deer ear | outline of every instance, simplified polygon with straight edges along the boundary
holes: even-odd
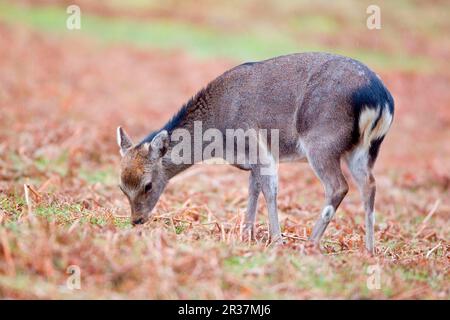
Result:
[[[123,157],[128,149],[130,149],[133,145],[132,141],[131,140],[122,128],[119,126],[117,129],[117,142],[120,149],[120,153],[122,157]]]
[[[169,146],[169,136],[167,130],[163,130],[157,134],[152,140],[150,143],[151,150],[150,155],[151,159],[157,159],[163,157],[167,151]]]

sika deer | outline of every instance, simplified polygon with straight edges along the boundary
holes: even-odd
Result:
[[[176,130],[183,129],[192,134],[194,130],[194,122],[201,122],[203,132],[212,128],[219,130],[224,138],[221,143],[225,146],[227,138],[225,134],[227,129],[279,129],[278,157],[273,156],[273,151],[269,145],[271,135],[265,144],[258,140],[259,145],[268,150],[268,159],[272,164],[276,162],[307,160],[323,184],[325,191],[325,202],[320,216],[313,229],[310,239],[318,245],[326,228],[348,191],[348,185],[341,169],[341,159],[346,162],[361,193],[366,217],[366,247],[370,253],[374,253],[374,215],[375,181],[372,171],[381,144],[393,120],[394,104],[392,96],[375,73],[358,61],[337,55],[321,53],[306,53],[283,56],[259,62],[245,63],[226,72],[214,80],[198,93],[161,129],[152,133],[135,146],[119,126],[117,136],[121,154],[121,188],[131,203],[132,224],[139,224],[147,221],[152,210],[170,179],[198,161],[193,156],[190,163],[176,164],[171,154],[177,142],[170,138]],[[280,240],[281,234],[277,212],[277,200],[278,178],[276,169],[269,174],[261,174],[262,163],[232,164],[250,172],[249,197],[245,222],[246,230],[253,230],[258,197],[262,191],[268,207],[270,236],[273,241]],[[202,140],[201,149],[207,145]]]

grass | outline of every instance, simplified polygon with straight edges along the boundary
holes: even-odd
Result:
[[[238,36],[219,34],[211,30],[200,28],[193,25],[166,20],[157,20],[147,23],[126,19],[108,18],[87,14],[83,14],[81,33],[107,43],[127,43],[143,48],[153,47],[166,49],[183,48],[201,57],[210,57],[220,55],[224,57],[231,57],[239,59],[260,59],[300,49],[288,39],[281,37],[274,39],[261,39],[250,34]],[[23,8],[9,4],[1,4],[1,18],[8,22],[20,22],[37,29],[47,32],[55,32],[59,34],[67,34],[71,33],[64,27],[67,16],[64,10],[58,7],[32,8]],[[307,45],[302,49],[307,51]]]
[[[33,220],[26,214],[27,204],[19,194],[13,197],[1,198],[0,209],[7,213],[1,226],[0,233],[3,237],[2,249],[6,246],[12,253],[13,267],[0,263],[3,273],[0,277],[0,294],[10,297],[44,298],[48,297],[71,298],[93,298],[104,297],[127,298],[140,297],[145,287],[145,298],[240,298],[271,299],[327,297],[342,297],[344,292],[347,297],[368,298],[394,298],[406,292],[412,292],[405,297],[416,297],[418,287],[424,292],[441,292],[437,297],[444,298],[444,284],[448,278],[440,269],[429,269],[427,265],[411,264],[412,257],[406,252],[424,246],[422,242],[413,244],[407,250],[394,239],[379,242],[379,250],[387,252],[384,248],[390,248],[388,255],[379,253],[376,258],[368,257],[358,250],[354,252],[336,249],[323,256],[307,249],[302,242],[290,242],[286,248],[268,248],[263,240],[250,244],[239,241],[238,229],[226,228],[224,236],[220,236],[214,224],[201,225],[205,220],[201,219],[196,222],[197,211],[187,208],[173,218],[176,224],[167,223],[166,219],[156,217],[150,225],[142,228],[137,232],[131,228],[128,217],[111,217],[109,213],[96,212],[84,209],[81,204],[68,202],[60,203],[49,198],[33,205]],[[67,277],[66,268],[74,263],[83,270],[82,289],[73,291],[63,288]],[[371,290],[367,285],[369,275],[368,268],[379,263],[382,272],[380,289]],[[445,260],[446,250],[440,250],[435,253],[434,263]],[[152,270],[151,278],[143,283],[139,279],[149,277],[147,270]],[[31,275],[28,267],[30,263],[36,271]],[[33,245],[27,240],[30,236],[34,238]],[[50,236],[51,241],[43,240]]]
[[[107,44],[129,44],[141,48],[158,48],[169,50],[182,48],[199,57],[225,57],[243,61],[261,60],[275,56],[294,52],[315,51],[325,51],[348,55],[379,69],[388,69],[424,71],[434,70],[436,66],[434,61],[429,59],[425,56],[407,55],[403,52],[388,54],[379,50],[352,49],[341,47],[329,46],[320,41],[320,34],[328,34],[332,35],[337,32],[344,32],[332,18],[321,15],[291,18],[289,25],[291,29],[299,29],[308,36],[298,42],[291,32],[274,32],[263,27],[260,31],[251,29],[243,32],[226,32],[210,27],[164,18],[153,19],[149,22],[136,20],[124,17],[106,17],[83,12],[82,17],[82,27],[80,31],[70,31],[65,28],[67,15],[64,9],[56,6],[36,7],[24,7],[1,1],[0,6],[0,19],[8,23],[20,23],[41,31],[54,33],[65,37],[75,34],[81,34]],[[314,41],[314,33],[319,34]]]
[[[67,162],[68,156],[67,152],[63,152],[55,159],[51,159],[44,157],[39,157],[35,159],[35,164],[38,170],[42,172],[53,172],[62,176],[66,176],[68,172],[68,167]]]
[[[388,45],[391,40],[379,39],[381,56],[368,45],[355,46],[358,56],[367,61],[379,61],[390,71],[381,73],[396,100],[396,115],[394,125],[384,143],[375,170],[377,182],[376,256],[370,257],[364,251],[364,218],[357,190],[352,187],[326,232],[320,252],[303,239],[310,233],[323,202],[322,186],[308,166],[300,164],[282,164],[280,168],[279,215],[286,242],[283,247],[273,247],[268,242],[267,213],[263,204],[258,208],[256,241],[249,242],[242,238],[240,227],[246,205],[247,174],[227,166],[202,166],[192,168],[169,185],[155,209],[152,221],[138,228],[131,227],[128,202],[117,187],[119,158],[115,137],[116,126],[122,123],[136,139],[166,121],[189,96],[228,67],[231,62],[219,58],[250,59],[288,50],[304,36],[307,44],[335,48],[328,35],[336,44],[336,50],[346,50],[345,39],[338,39],[340,32],[360,19],[334,6],[353,6],[353,1],[326,6],[323,16],[308,6],[304,8],[314,19],[296,22],[295,17],[305,2],[270,1],[258,11],[251,0],[234,16],[232,8],[237,2],[220,2],[198,7],[196,19],[172,16],[178,8],[150,21],[130,15],[104,16],[86,8],[81,33],[65,31],[65,11],[57,6],[33,6],[25,8],[11,2],[0,1],[0,45],[0,93],[2,108],[0,116],[9,125],[0,127],[0,299],[24,299],[119,299],[260,299],[449,299],[448,240],[450,236],[448,195],[450,152],[445,147],[449,134],[449,102],[447,68],[439,69],[439,75],[423,73],[413,66],[421,56],[409,52],[405,58]],[[420,31],[430,37],[425,43],[431,48],[442,46],[435,54],[445,56],[445,39],[436,40],[432,23],[420,21]],[[74,265],[81,269],[81,290],[71,290],[67,285],[69,267]],[[380,266],[380,289],[371,289],[367,284],[372,266]],[[277,22],[287,34],[275,42],[263,34]],[[401,0],[394,5],[407,10],[401,15],[414,16],[421,9]],[[133,6],[143,12],[164,6],[166,2],[148,4],[135,0]],[[230,11],[221,25],[209,25],[207,17]],[[357,43],[360,31],[351,29],[345,36]],[[34,187],[27,202],[24,196],[24,183]],[[404,47],[396,26],[392,26],[392,37]],[[445,27],[434,8],[437,30]],[[240,34],[236,21],[249,30],[247,34]],[[180,4],[185,11],[190,9],[188,0]],[[414,75],[401,72],[414,67]],[[113,7],[125,6],[115,1]],[[298,28],[307,33],[291,31]],[[167,48],[163,52],[152,48]]]
[[[298,17],[292,18],[289,22],[290,26],[294,29],[302,30],[302,32],[309,33],[327,34],[332,35],[338,33],[340,28],[339,24],[333,17],[321,15],[309,15],[305,17]]]
[[[81,168],[77,174],[89,184],[100,184],[108,186],[118,186],[118,179],[115,170],[111,167],[108,167],[97,170],[92,170],[92,168]]]

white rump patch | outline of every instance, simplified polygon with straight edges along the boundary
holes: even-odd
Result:
[[[364,148],[367,150],[370,146],[371,141],[380,138],[385,135],[388,131],[392,122],[392,114],[390,113],[388,104],[387,103],[383,106],[379,106],[378,108],[373,108],[365,107],[360,115],[359,122],[359,128],[361,135]],[[372,130],[372,127],[376,120],[380,109],[381,107],[381,117],[376,125]]]

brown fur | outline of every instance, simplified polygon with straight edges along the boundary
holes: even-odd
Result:
[[[145,165],[149,162],[148,158],[148,154],[143,151],[142,146],[134,148],[128,152],[123,158],[121,162],[121,181],[128,189],[132,190],[138,188],[141,184],[142,177],[145,171]]]
[[[310,237],[317,244],[348,190],[348,186],[341,169],[341,160],[346,160],[355,179],[360,187],[366,212],[367,247],[372,253],[374,249],[373,235],[375,184],[371,171],[381,143],[391,124],[394,110],[393,99],[377,75],[360,62],[341,56],[323,53],[303,53],[283,56],[255,63],[247,63],[229,70],[211,82],[192,99],[161,130],[151,134],[135,147],[119,127],[118,139],[123,157],[121,165],[122,171],[121,178],[131,204],[133,221],[145,222],[170,178],[189,168],[193,164],[178,165],[171,161],[170,151],[176,142],[170,141],[170,134],[178,128],[186,129],[193,135],[194,120],[202,122],[203,132],[210,128],[218,129],[224,136],[227,129],[279,130],[279,161],[307,160],[323,184],[325,191],[325,204]],[[260,174],[261,164],[237,165],[237,167],[251,171],[249,187],[249,201],[245,223],[247,228],[252,229],[255,220],[257,196],[263,192],[268,207],[270,234],[273,240],[280,240],[281,234],[277,212],[278,172],[267,175]],[[141,188],[151,180],[153,187],[146,195]],[[142,156],[140,148],[147,143],[151,145],[150,151]]]

